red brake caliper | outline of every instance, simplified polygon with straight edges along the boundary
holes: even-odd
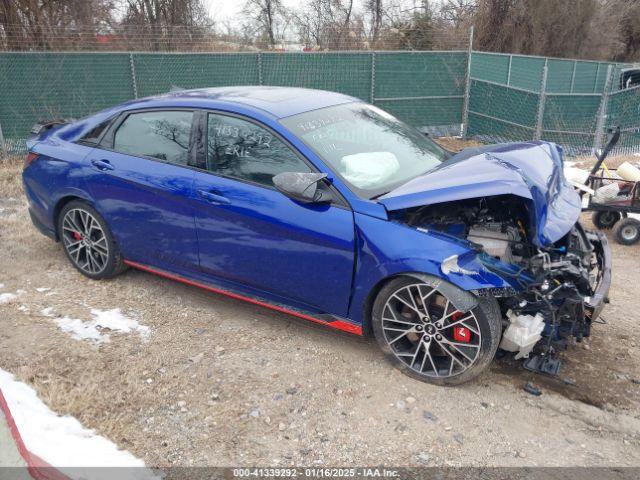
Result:
[[[461,325],[457,325],[453,327],[453,337],[456,342],[465,343],[469,343],[471,340],[471,331],[466,327]],[[451,317],[454,322],[461,318],[464,315],[460,312],[457,312]]]
[[[82,238],[81,234],[78,232],[74,231],[73,234],[73,236],[76,241],[80,241]]]

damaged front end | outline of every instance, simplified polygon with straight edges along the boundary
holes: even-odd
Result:
[[[549,374],[557,374],[560,366],[557,353],[565,350],[571,341],[579,342],[590,335],[592,324],[598,318],[607,299],[611,276],[611,253],[605,236],[600,233],[585,231],[578,221],[580,210],[579,198],[566,183],[562,174],[561,152],[553,144],[521,144],[516,148],[503,147],[503,151],[481,151],[462,157],[423,177],[432,181],[445,172],[463,174],[455,192],[444,187],[441,180],[434,188],[411,189],[403,186],[404,192],[392,192],[386,198],[391,217],[418,229],[451,237],[457,241],[465,241],[475,253],[475,260],[507,282],[512,288],[477,290],[476,295],[495,297],[500,305],[504,326],[501,348],[515,353],[515,358],[526,358],[524,367]],[[441,263],[442,274],[474,274],[465,270],[465,260],[450,256]],[[482,188],[473,177],[491,175],[493,181]],[[533,152],[537,153],[534,164],[530,157]]]

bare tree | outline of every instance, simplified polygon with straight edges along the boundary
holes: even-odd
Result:
[[[202,40],[204,29],[213,25],[201,0],[122,0],[124,15],[121,24],[124,29],[124,33],[143,40],[149,37],[151,49],[158,50],[162,47],[172,48],[172,43],[186,46]]]
[[[365,4],[365,11],[367,15],[370,19],[371,27],[371,41],[374,46],[377,43],[379,36],[383,23],[383,17],[384,13],[383,2],[382,0],[367,0]]]
[[[247,0],[242,11],[244,15],[249,16],[258,26],[258,30],[267,37],[269,47],[274,48],[276,44],[276,25],[283,12],[283,6],[280,0]]]
[[[92,31],[97,27],[109,24],[113,21],[114,0],[0,0],[0,40],[4,39],[7,49],[16,50],[32,48],[47,49],[64,48],[67,44],[76,45],[87,43],[92,44],[95,38]]]
[[[321,49],[339,49],[358,48],[362,41],[363,26],[361,18],[354,13],[354,0],[310,0],[300,9],[293,14],[294,22],[298,29],[299,35],[304,44]]]
[[[477,9],[477,0],[444,0],[440,7],[440,16],[444,21],[448,22],[456,28],[466,25],[472,21]]]

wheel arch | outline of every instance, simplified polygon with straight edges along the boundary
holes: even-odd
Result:
[[[414,278],[421,281],[430,286],[439,290],[450,299],[456,308],[462,312],[466,312],[474,308],[478,305],[479,301],[478,297],[471,293],[448,281],[433,275],[421,272],[411,271],[406,271],[393,274],[381,279],[371,288],[364,301],[363,310],[364,316],[362,326],[363,335],[369,336],[373,334],[371,317],[375,301],[380,291],[390,282],[398,278],[403,277]]]
[[[54,205],[52,213],[52,222],[54,227],[54,231],[56,243],[60,241],[58,229],[58,221],[60,213],[64,207],[68,204],[73,201],[81,201],[86,203],[90,205],[95,208],[95,206],[86,198],[82,196],[75,194],[70,194],[62,196],[58,199]]]

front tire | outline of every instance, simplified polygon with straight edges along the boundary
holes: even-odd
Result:
[[[84,201],[74,200],[65,205],[58,216],[57,223],[58,235],[68,258],[75,268],[87,277],[97,280],[111,278],[126,269],[123,259],[105,220],[93,207]]]
[[[502,327],[499,307],[494,299],[479,298],[479,304],[469,312],[461,313],[441,291],[417,279],[408,277],[397,277],[383,287],[376,298],[372,311],[372,325],[375,337],[379,345],[391,362],[407,375],[425,382],[440,385],[457,385],[471,380],[484,371],[494,357],[500,341]]]

